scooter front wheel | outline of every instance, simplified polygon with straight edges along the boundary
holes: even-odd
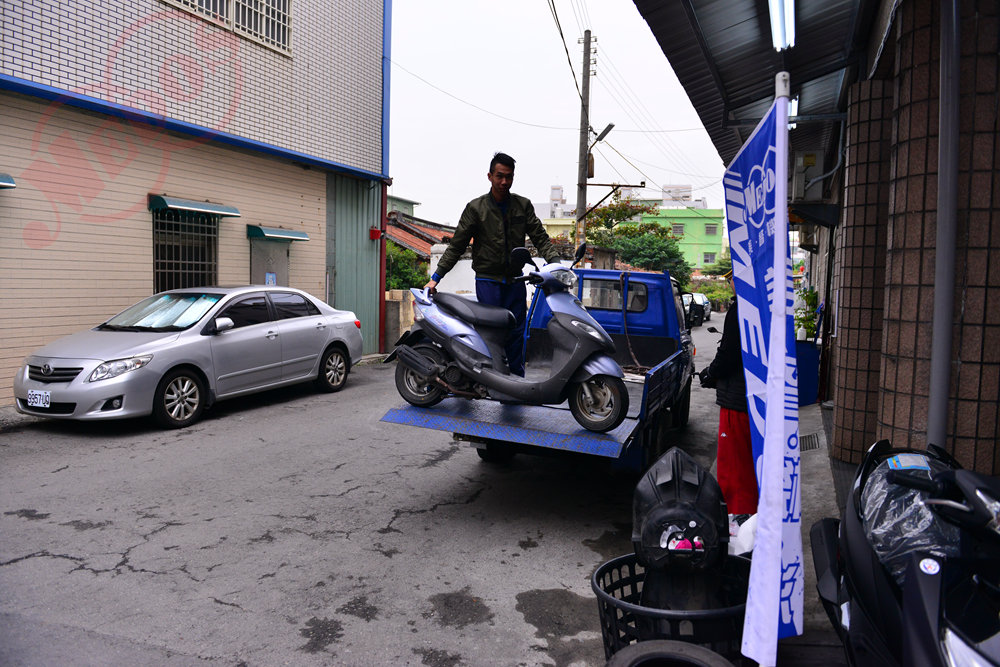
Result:
[[[572,414],[580,424],[590,431],[605,432],[616,428],[626,417],[629,405],[629,394],[622,378],[606,375],[596,375],[572,387],[569,398],[569,404]]]
[[[446,390],[431,378],[426,377],[407,367],[397,360],[395,372],[395,384],[400,395],[409,403],[418,407],[430,407],[440,402],[447,394]],[[419,344],[412,349],[430,359],[434,364],[443,366],[446,362],[444,355],[437,347],[427,344]]]

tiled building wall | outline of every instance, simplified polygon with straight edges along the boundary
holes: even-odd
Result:
[[[13,403],[13,375],[28,354],[59,337],[94,326],[153,292],[152,214],[147,210],[150,192],[235,206],[243,216],[221,218],[218,239],[218,284],[246,284],[251,280],[247,224],[305,232],[311,240],[290,245],[289,284],[323,298],[325,285],[326,173],[212,142],[199,142],[99,114],[14,94],[0,94],[0,152],[3,168],[15,177],[17,188],[0,190],[0,367],[0,406]]]
[[[837,285],[838,303],[834,355],[834,455],[842,460],[858,464],[863,453],[875,441],[885,287],[885,257],[889,204],[889,152],[893,103],[891,82],[874,80],[855,84],[850,91],[843,217],[837,231]]]
[[[351,0],[347,2],[295,0],[291,4],[291,53],[280,53],[159,0],[34,0],[30,2],[5,2],[0,22],[0,73],[102,99],[375,173],[382,173],[382,0]]]
[[[952,362],[947,446],[964,465],[989,473],[1000,473],[1000,450],[997,446],[1000,399],[1000,205],[1000,133],[997,126],[998,54],[998,6],[994,0],[961,2],[960,123],[956,274]],[[939,5],[931,1],[901,4],[896,19],[896,63],[897,107],[886,268],[886,308],[878,436],[892,438],[894,445],[923,447],[926,442],[935,264],[936,240],[938,109]]]

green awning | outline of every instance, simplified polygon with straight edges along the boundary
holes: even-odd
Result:
[[[16,187],[16,183],[13,178],[13,177],[8,174],[4,173],[0,173],[0,189],[14,188]]]
[[[241,217],[239,210],[233,207],[215,203],[182,199],[163,195],[149,195],[149,210],[158,210],[169,209],[208,213],[224,217]]]
[[[262,238],[272,240],[303,241],[309,241],[308,234],[304,232],[277,228],[266,227],[247,224],[247,238]]]

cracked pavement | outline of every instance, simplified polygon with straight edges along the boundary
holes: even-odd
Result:
[[[636,477],[610,471],[602,459],[518,456],[507,465],[484,464],[469,446],[452,441],[451,434],[378,421],[388,408],[400,405],[390,364],[355,367],[343,392],[319,395],[306,386],[220,403],[197,425],[178,431],[159,431],[146,421],[77,423],[38,420],[4,421],[0,444],[0,664],[296,665],[603,665],[605,660],[590,576],[602,562],[630,551],[631,497]],[[711,464],[717,418],[713,395],[694,398],[688,449]]]

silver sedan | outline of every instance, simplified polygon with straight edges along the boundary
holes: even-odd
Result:
[[[323,391],[336,392],[344,386],[349,370],[362,356],[361,323],[352,312],[335,309],[303,291],[285,287],[245,286],[178,289],[157,294],[134,305],[95,328],[58,339],[32,354],[15,376],[14,391],[17,411],[35,416],[82,420],[111,419],[152,415],[159,424],[170,429],[187,426],[199,419],[205,408],[216,401],[311,380]]]

